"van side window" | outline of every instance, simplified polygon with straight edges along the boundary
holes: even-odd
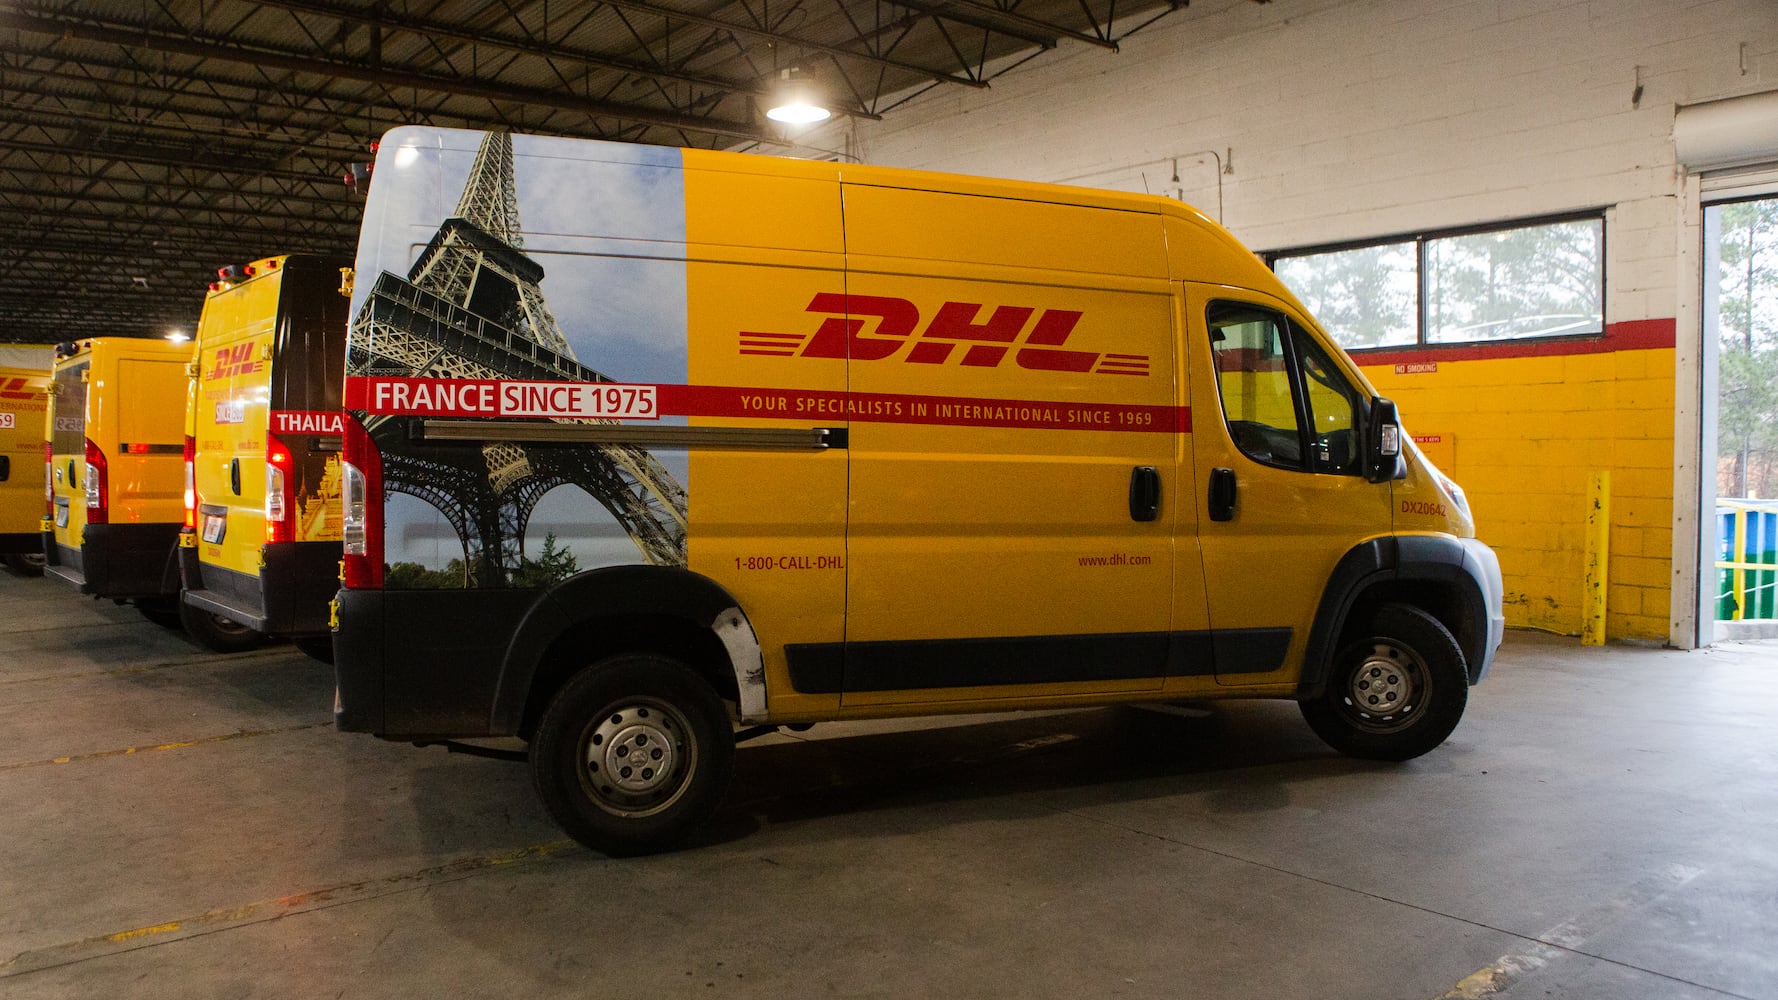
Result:
[[[1232,440],[1243,453],[1258,462],[1284,468],[1332,474],[1359,474],[1360,468],[1357,427],[1358,395],[1325,352],[1307,333],[1279,312],[1252,304],[1226,301],[1211,303],[1207,316],[1219,392]]]
[[[1307,422],[1310,429],[1310,470],[1319,473],[1356,475],[1361,473],[1356,414],[1358,395],[1322,348],[1303,329],[1291,324],[1295,345],[1303,376]]]

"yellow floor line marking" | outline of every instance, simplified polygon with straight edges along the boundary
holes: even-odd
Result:
[[[245,730],[213,736],[142,747],[132,747],[0,765],[0,772],[71,763],[143,753],[187,748],[255,737],[282,734],[332,726],[334,722],[330,720],[287,727],[262,730]]]
[[[1588,940],[1617,923],[1632,911],[1644,907],[1658,898],[1683,886],[1701,874],[1702,869],[1672,863],[1662,871],[1637,883],[1593,909],[1564,921],[1529,941],[1526,947],[1503,956],[1494,962],[1459,981],[1453,989],[1438,996],[1435,1000],[1485,1000],[1502,992],[1559,957],[1570,954],[1580,954],[1611,961],[1582,950]]]
[[[218,908],[190,917],[23,951],[0,963],[0,979],[180,940],[294,914],[400,893],[467,878],[499,868],[544,860],[581,849],[574,841],[564,839],[525,847],[504,854],[465,858],[417,871],[331,886],[233,907]]]
[[[50,674],[4,679],[0,679],[0,686],[125,675],[189,665],[225,665],[290,655],[293,651],[288,648],[275,648],[248,653],[192,657],[104,670],[59,674]]]

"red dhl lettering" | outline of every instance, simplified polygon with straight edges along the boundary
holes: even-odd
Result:
[[[911,301],[902,298],[824,293],[815,294],[805,311],[827,315],[812,335],[746,331],[739,333],[740,354],[867,361],[899,360],[913,364],[957,364],[969,367],[998,367],[1010,356],[1017,367],[1033,371],[1148,376],[1148,355],[1104,353],[1063,348],[1084,315],[1080,311],[1007,305],[996,306],[983,317],[984,303],[943,302],[922,331],[920,309]]]
[[[16,377],[0,382],[0,399],[31,400],[42,396],[42,392],[32,391],[26,379]]]
[[[215,354],[212,368],[204,376],[207,381],[257,372],[265,366],[263,362],[253,358],[254,342],[246,342],[234,346],[221,348]]]

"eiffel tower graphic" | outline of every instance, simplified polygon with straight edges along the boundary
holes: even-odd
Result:
[[[377,276],[353,324],[346,369],[352,375],[445,378],[606,382],[614,380],[580,362],[549,309],[540,287],[544,268],[523,253],[511,135],[490,132],[480,146],[453,217],[446,219],[404,278],[386,270]],[[683,486],[645,450],[631,446],[546,445],[493,442],[480,447],[423,442],[412,432],[417,416],[369,416],[366,426],[383,455],[383,488],[428,501],[452,523],[463,545],[472,586],[499,587],[520,567],[528,518],[543,495],[565,483],[579,486],[606,508],[636,544],[644,560],[655,565],[684,565],[687,499]],[[612,423],[587,419],[557,422]]]

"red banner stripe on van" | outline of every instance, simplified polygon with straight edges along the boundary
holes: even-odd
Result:
[[[1160,433],[1189,433],[1192,429],[1190,408],[1100,401],[1089,402],[787,389],[672,385],[622,387],[652,391],[657,416],[784,419],[821,423],[856,422],[1067,430],[1088,430]],[[534,411],[522,413],[507,412],[502,403],[510,397],[503,387],[523,384],[489,380],[351,376],[345,386],[345,407],[366,412],[447,417],[504,417],[540,415]]]

